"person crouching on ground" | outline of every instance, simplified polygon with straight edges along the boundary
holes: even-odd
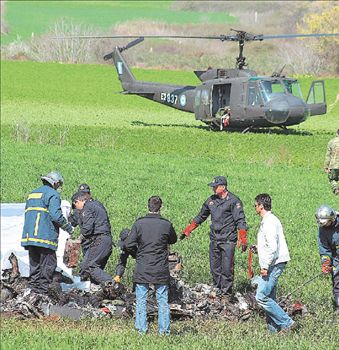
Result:
[[[111,226],[107,212],[103,204],[96,200],[91,199],[83,192],[79,191],[72,196],[72,203],[79,213],[80,240],[81,238],[84,253],[84,257],[80,269],[80,275],[82,280],[90,279],[93,282],[99,284],[108,282],[111,283],[113,282],[112,276],[105,272],[104,269],[112,252],[112,245]]]
[[[148,205],[149,213],[145,216],[137,219],[133,226],[129,235],[126,239],[123,249],[133,254],[136,249],[136,265],[134,273],[134,282],[136,285],[136,315],[135,326],[140,334],[145,334],[148,328],[147,323],[147,301],[149,284],[154,284],[156,291],[156,296],[158,307],[158,327],[159,333],[168,335],[170,332],[170,313],[168,301],[169,282],[170,276],[169,272],[168,253],[168,244],[174,244],[177,240],[177,236],[172,224],[160,215],[160,211],[162,204],[161,198],[157,196],[151,196],[148,201]]]
[[[288,249],[280,220],[271,212],[271,197],[267,194],[259,194],[255,199],[255,208],[256,212],[262,219],[257,238],[257,250],[259,259],[260,271],[261,276],[257,281],[256,299],[259,306],[265,311],[268,328],[272,333],[285,332],[294,328],[295,323],[276,302],[276,291],[279,278],[283,272],[290,258]]]

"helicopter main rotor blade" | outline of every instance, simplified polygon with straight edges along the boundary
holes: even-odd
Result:
[[[225,35],[197,36],[175,35],[122,35],[100,36],[78,36],[56,37],[52,39],[62,39],[60,40],[69,39],[125,39],[123,38],[132,39],[142,38],[177,39],[201,39],[210,40],[233,41],[243,42],[246,41],[260,41],[268,39],[294,38],[311,37],[332,37],[339,36],[339,33],[329,33],[307,34],[285,34],[273,35],[253,34],[242,31],[232,30],[237,32],[233,35]]]
[[[289,38],[293,38],[312,37],[332,37],[339,36],[339,33],[320,33],[318,34],[290,34],[272,35],[264,35],[262,36],[263,40],[270,39]]]
[[[221,36],[191,36],[171,35],[114,35],[110,36],[76,36],[58,37],[54,37],[51,39],[62,39],[60,40],[67,39],[115,39],[126,38],[130,38],[130,39],[143,37],[144,38],[167,38],[190,39],[188,38],[197,39],[221,39]]]

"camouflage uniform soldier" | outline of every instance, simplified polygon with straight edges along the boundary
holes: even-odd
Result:
[[[336,133],[336,137],[329,141],[326,154],[324,167],[326,172],[328,173],[328,177],[334,194],[339,196],[339,189],[338,185],[339,177],[339,128]]]

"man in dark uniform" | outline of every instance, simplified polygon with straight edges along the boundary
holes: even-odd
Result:
[[[71,224],[74,228],[81,225],[81,221],[80,212],[78,209],[76,209],[73,203],[73,197],[72,200],[72,208],[69,216],[68,219]],[[78,186],[78,192],[76,193],[80,192],[84,194],[88,199],[92,199],[90,188],[88,184],[83,183]],[[89,240],[85,240],[84,237],[80,237],[81,247],[83,256],[85,256],[87,250],[89,246],[90,242]]]
[[[318,236],[318,244],[322,267],[322,272],[326,275],[331,273],[332,277],[333,293],[336,307],[336,311],[339,315],[339,218],[335,210],[327,205],[323,205],[317,209],[315,216],[319,227]]]
[[[201,224],[211,215],[210,238],[210,248],[209,252],[210,258],[210,268],[215,286],[225,295],[230,295],[232,292],[234,273],[234,261],[235,247],[238,240],[238,248],[245,252],[247,248],[247,227],[242,203],[239,198],[227,190],[227,179],[223,176],[218,176],[208,185],[213,187],[214,194],[205,201],[198,215],[193,219],[192,223],[185,228],[179,239],[183,239],[189,236],[191,232]]]
[[[69,216],[69,220],[71,224],[73,227],[77,227],[79,224],[79,210],[76,209],[72,202],[72,208],[71,212]],[[82,192],[90,199],[92,198],[89,185],[84,183],[85,184],[80,184],[78,188],[78,192]]]
[[[117,283],[121,283],[121,279],[125,271],[125,270],[129,256],[130,256],[135,259],[136,257],[136,248],[134,251],[128,252],[124,250],[124,245],[126,240],[130,233],[130,229],[126,228],[121,231],[120,235],[120,239],[117,243],[117,245],[120,249],[120,254],[118,263],[115,270],[115,274],[114,281]]]
[[[129,235],[125,241],[124,250],[132,254],[136,251],[136,265],[134,273],[134,282],[136,285],[136,317],[135,326],[139,333],[143,334],[147,332],[147,301],[149,284],[154,284],[156,291],[156,295],[158,306],[158,328],[160,334],[169,334],[170,330],[170,313],[168,301],[169,280],[170,278],[168,256],[168,244],[174,244],[177,240],[177,235],[171,223],[160,215],[160,211],[162,204],[161,198],[157,196],[151,196],[148,201],[148,205],[149,213],[144,217],[138,219],[134,224]]]
[[[61,207],[60,191],[64,181],[60,173],[54,171],[41,178],[43,185],[30,193],[26,201],[24,226],[22,236],[21,245],[28,250],[30,267],[30,279],[29,286],[34,293],[46,294],[53,278],[53,274],[57,266],[57,261],[56,252],[58,245],[59,227],[71,234],[74,231],[71,225],[62,214]]]
[[[99,201],[91,199],[83,192],[78,192],[72,196],[72,203],[79,212],[80,240],[81,238],[84,255],[80,270],[80,275],[83,280],[90,278],[91,281],[98,284],[108,282],[112,282],[112,276],[105,272],[104,269],[112,252],[112,246],[111,227],[107,212],[104,206]]]

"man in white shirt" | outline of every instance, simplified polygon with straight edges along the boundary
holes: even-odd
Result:
[[[261,216],[262,220],[257,237],[257,247],[260,269],[260,276],[256,282],[258,284],[256,294],[256,299],[259,306],[265,311],[268,328],[272,333],[281,332],[285,332],[294,328],[295,323],[276,302],[276,289],[279,277],[283,272],[290,258],[288,249],[280,220],[271,212],[271,197],[267,194],[259,194],[255,199],[255,209],[257,214]]]

